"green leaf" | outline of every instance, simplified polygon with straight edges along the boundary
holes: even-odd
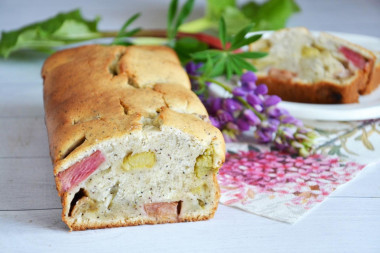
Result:
[[[212,66],[212,70],[209,75],[209,77],[214,77],[219,76],[223,74],[225,69],[225,58],[221,55],[218,56],[213,58],[213,62],[217,63]]]
[[[227,37],[226,34],[226,25],[224,19],[225,18],[221,18],[219,24],[219,38],[222,44],[222,47],[225,48],[226,46]]]
[[[130,45],[130,43],[125,44],[120,42],[124,40],[121,38],[130,37],[135,34],[142,29],[138,28],[137,28],[130,30],[132,31],[127,31],[128,26],[134,22],[140,15],[140,13],[136,13],[124,23],[122,27],[119,31],[114,40],[111,44],[126,45]]]
[[[291,15],[300,11],[299,7],[294,0],[270,0],[259,6],[249,5],[250,6],[245,5],[242,9],[245,9],[244,15],[252,20],[255,24],[254,30],[276,30],[285,27],[288,19]]]
[[[194,2],[194,0],[187,0],[185,4],[182,7],[178,15],[177,14],[177,9],[178,1],[176,0],[172,0],[170,4],[167,19],[167,31],[168,43],[173,49],[175,46],[175,38],[179,27],[189,15],[191,12],[193,8]]]
[[[252,23],[252,21],[245,16],[241,11],[241,10],[236,7],[227,7],[224,12],[222,16],[225,20],[227,29],[230,35],[235,34],[243,27],[244,27]]]
[[[177,31],[179,27],[189,15],[191,12],[193,8],[194,4],[194,0],[188,0],[183,6],[179,14],[176,22],[175,29]]]
[[[215,20],[219,21],[219,20],[227,7],[236,7],[236,1],[234,0],[207,0],[206,15],[207,18],[211,20]]]
[[[168,33],[172,30],[173,26],[173,22],[177,11],[178,1],[179,0],[172,0],[169,6],[168,14],[167,19],[167,27]]]
[[[243,27],[251,23],[254,24],[251,31],[266,30],[275,30],[285,27],[287,21],[291,15],[300,11],[299,7],[294,0],[268,0],[261,4],[251,1],[239,7],[234,0],[208,0],[207,2],[206,13],[204,17],[194,20],[183,25],[180,30],[184,32],[190,32],[195,33],[210,29],[218,30],[219,18],[224,17],[228,34],[235,34]]]
[[[251,1],[243,5],[241,9],[243,14],[252,21],[253,18],[257,13],[261,5],[255,2]]]
[[[7,32],[2,32],[0,44],[0,55],[7,58],[12,52],[23,49],[31,49],[43,51],[51,51],[55,47],[61,46],[77,42],[102,37],[97,28],[99,17],[91,21],[84,19],[79,9],[65,13],[60,13],[57,15],[44,21],[39,22],[23,27],[19,29]]]
[[[242,58],[237,55],[231,55],[231,56],[234,60],[235,61],[237,62],[242,69],[249,70],[254,72],[258,70],[251,64],[246,61]]]
[[[120,29],[117,37],[118,37],[123,34],[128,26],[132,23],[139,17],[140,17],[141,14],[139,13],[137,13],[135,14],[124,23],[121,29]]]
[[[268,53],[264,52],[245,52],[236,54],[234,54],[240,57],[252,59],[260,58],[264,57],[268,55]]]
[[[190,37],[184,37],[178,40],[177,39],[174,49],[177,53],[179,57],[182,64],[184,64],[190,60],[191,59],[191,55],[197,53],[197,52],[206,50],[208,47],[208,45],[194,38]]]
[[[248,45],[256,41],[262,37],[262,34],[256,34],[247,38],[241,39],[243,40],[237,41],[233,46],[232,44],[230,50],[235,50],[247,45]]]
[[[230,65],[231,63],[227,61],[225,62],[226,76],[227,80],[231,80],[229,79],[231,78],[233,73],[232,68]]]
[[[206,63],[202,66],[200,70],[203,72],[203,76],[205,77],[210,76],[211,72],[213,71],[213,67],[214,63],[212,59],[208,55]]]
[[[231,67],[234,74],[235,73],[240,76],[243,72],[243,68],[240,65],[235,59],[234,57],[229,57],[228,61],[231,63]]]
[[[219,50],[215,50],[209,49],[211,50],[206,50],[192,54],[192,57],[195,59],[201,60],[203,59],[207,59],[209,57],[214,57],[223,53],[224,51]]]
[[[253,28],[253,24],[250,24],[241,29],[237,34],[233,36],[233,38],[231,42],[231,48],[235,48],[236,46],[236,44],[240,43],[245,37],[249,31]]]

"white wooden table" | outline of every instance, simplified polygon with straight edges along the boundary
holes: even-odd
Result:
[[[293,226],[260,217],[232,208],[220,206],[213,220],[203,222],[132,227],[69,233],[60,216],[61,210],[53,179],[52,166],[50,162],[47,138],[43,115],[42,96],[42,83],[39,74],[45,55],[30,53],[26,55],[19,55],[7,60],[0,60],[0,252],[191,252],[380,252],[380,164],[370,166],[352,182],[337,191],[321,205]],[[70,0],[55,2],[46,0],[34,1],[21,1],[1,0],[0,5],[0,30],[7,30],[51,16],[60,11],[65,11],[81,6],[86,17],[91,18],[98,14],[104,17],[99,26],[103,29],[118,29],[126,18],[137,12],[144,12],[138,23],[145,27],[164,27],[168,1],[80,1]],[[290,20],[290,26],[303,25],[315,30],[325,30],[356,33],[380,37],[380,1],[329,1],[300,1],[303,12]],[[193,17],[201,16],[202,11],[202,3],[198,1]]]

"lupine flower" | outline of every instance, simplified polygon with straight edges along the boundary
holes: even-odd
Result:
[[[265,84],[261,84],[257,86],[255,91],[257,95],[258,94],[263,94],[261,95],[267,94],[268,90],[267,86]]]
[[[209,113],[211,123],[222,131],[226,141],[234,141],[242,132],[253,131],[253,135],[256,141],[260,143],[271,143],[274,148],[281,151],[286,151],[290,153],[296,153],[307,156],[312,148],[312,143],[315,133],[304,127],[301,121],[290,115],[288,111],[277,106],[281,100],[277,95],[267,95],[268,89],[265,84],[256,85],[257,78],[254,73],[248,71],[241,76],[239,85],[232,89],[224,87],[233,96],[230,98],[224,98],[200,94],[201,99]],[[203,64],[196,64],[191,62],[185,67],[190,76],[201,76],[199,69]],[[197,91],[199,84],[197,79],[192,78],[193,89]]]

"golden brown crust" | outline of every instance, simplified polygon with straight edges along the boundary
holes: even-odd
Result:
[[[201,142],[213,144],[217,156],[224,162],[224,142],[220,131],[206,121],[207,112],[199,99],[190,89],[190,82],[178,59],[173,50],[160,46],[133,46],[129,47],[92,45],[60,51],[48,58],[43,66],[45,121],[47,126],[51,156],[54,166],[55,175],[73,163],[82,153],[87,151],[100,142],[124,136],[143,128],[142,117],[152,118],[157,117],[162,127],[171,127],[189,134]],[[86,224],[71,224],[67,217],[70,207],[68,192],[62,192],[58,177],[56,177],[56,184],[63,206],[62,219],[73,230],[82,230],[92,228],[101,228],[145,224],[151,224],[173,222],[169,220],[142,219]],[[182,217],[177,221],[189,221],[204,220],[212,217],[217,207],[220,194],[218,189],[214,208],[211,214],[194,217]],[[214,184],[218,185],[214,174]]]
[[[258,83],[265,83],[268,87],[268,93],[280,96],[283,100],[288,101],[307,103],[332,104],[337,103],[353,103],[358,102],[359,96],[359,88],[362,82],[363,73],[359,74],[352,80],[350,85],[339,85],[332,82],[322,81],[312,84],[308,84],[292,80],[279,79],[271,76],[262,76],[258,75]]]
[[[378,87],[380,86],[380,62],[378,62],[374,67],[370,77],[367,85],[363,91],[360,93],[363,95],[369,94],[373,91]]]
[[[197,97],[190,90],[189,81],[175,54],[171,49],[159,46],[129,47],[91,45],[62,51],[49,57],[45,63],[41,73],[44,78],[44,102],[51,155],[55,168],[56,175],[69,152],[72,157],[98,142],[113,137],[118,137],[140,129],[142,125],[140,121],[142,116],[147,117],[167,107],[174,111],[206,117],[207,113],[204,107]],[[131,55],[135,57],[149,57],[150,62],[147,67],[131,58]],[[150,76],[148,82],[145,76],[148,72],[155,73],[157,77],[154,82],[154,76]],[[85,141],[71,153],[70,152],[81,140]],[[160,68],[162,75],[159,74],[150,70]],[[197,137],[202,138],[196,131],[192,133]],[[129,84],[131,78],[134,78],[133,85]],[[180,74],[172,75],[173,70]],[[145,63],[145,59],[141,58],[141,62]],[[202,125],[210,125],[203,121]],[[219,131],[214,129],[215,135]],[[118,69],[115,73],[111,73],[116,69]]]

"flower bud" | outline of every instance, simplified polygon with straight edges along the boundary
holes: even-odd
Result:
[[[223,108],[227,111],[232,112],[241,110],[242,108],[241,104],[235,100],[230,98],[228,98],[224,100],[223,104]]]
[[[247,92],[246,91],[246,90],[241,87],[235,87],[232,92],[234,96],[239,96],[241,97],[245,96]]]
[[[267,86],[265,84],[261,84],[257,86],[255,90],[255,93],[259,95],[259,94],[263,95],[267,94],[268,90]]]
[[[248,71],[246,72],[242,75],[240,79],[242,83],[246,83],[251,82],[255,83],[257,80],[257,76],[253,73],[255,72]]]
[[[261,105],[262,101],[261,100],[257,95],[250,93],[249,95],[248,93],[246,100],[247,98],[247,102],[252,106],[259,105]]]
[[[257,117],[259,116],[256,116],[254,112],[250,110],[244,110],[244,113],[243,113],[246,119],[249,123],[249,124],[253,126],[257,125],[262,121]]]
[[[240,130],[243,131],[248,131],[250,128],[250,124],[245,120],[241,118],[237,120],[237,124]]]
[[[282,99],[278,96],[276,95],[272,95],[267,97],[266,98],[264,102],[264,106],[267,107],[277,105],[281,100]]]
[[[224,124],[228,122],[233,121],[233,116],[228,112],[220,109],[220,110],[217,111],[217,115],[219,120],[221,124]]]

